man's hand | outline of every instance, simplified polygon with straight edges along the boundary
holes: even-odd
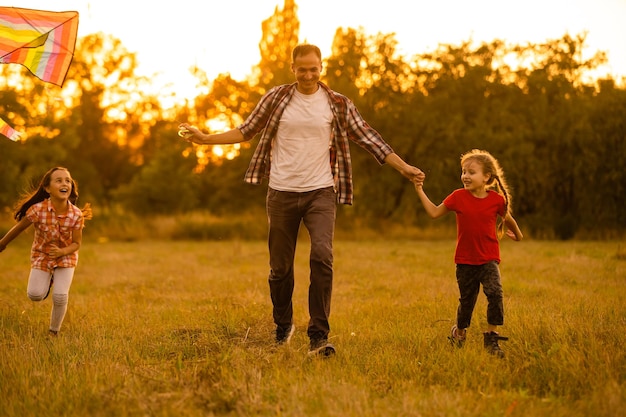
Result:
[[[201,131],[197,128],[186,123],[181,123],[178,127],[178,135],[184,140],[191,143],[199,143],[201,135]]]
[[[402,171],[402,175],[409,179],[412,182],[418,184],[418,183],[422,185],[425,179],[425,174],[418,168],[407,164],[407,168]]]

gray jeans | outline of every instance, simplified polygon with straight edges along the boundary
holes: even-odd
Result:
[[[487,310],[487,323],[493,325],[502,325],[504,321],[503,294],[499,269],[497,262],[493,261],[486,264],[480,265],[474,265],[458,264],[456,267],[456,278],[460,293],[459,304],[457,311],[457,328],[464,329],[470,326],[472,314],[478,297],[481,283],[488,303]]]
[[[294,287],[294,260],[300,224],[303,223],[309,232],[311,248],[310,247],[309,321],[307,333],[311,339],[326,339],[330,330],[329,321],[333,276],[333,243],[336,212],[336,196],[333,186],[308,192],[284,192],[269,188],[266,200],[269,230],[268,240],[270,263],[269,285],[271,298],[273,305],[273,318],[276,325],[285,328],[292,324],[293,318],[292,298]]]

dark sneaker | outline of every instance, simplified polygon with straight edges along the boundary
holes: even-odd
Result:
[[[276,331],[276,342],[279,344],[285,344],[289,343],[295,331],[295,325],[291,324],[287,328],[283,328],[279,326],[277,326]]]
[[[501,336],[496,332],[483,332],[484,338],[484,346],[490,354],[492,354],[501,358],[505,356],[503,352],[498,343],[500,340],[504,341],[508,340],[508,337]]]
[[[464,345],[466,339],[466,335],[460,336],[459,334],[460,332],[457,326],[458,325],[453,325],[451,329],[450,336],[448,336],[448,340],[449,340],[452,346],[460,348]]]
[[[330,343],[329,343],[327,339],[318,339],[314,340],[312,339],[310,344],[310,348],[308,354],[309,357],[319,356],[324,358],[333,356],[336,352],[334,346]]]

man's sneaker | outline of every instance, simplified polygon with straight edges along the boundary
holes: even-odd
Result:
[[[277,326],[276,331],[276,342],[279,344],[285,344],[289,343],[295,331],[295,326],[296,325],[292,324],[287,327],[288,328],[282,328],[284,327]]]
[[[329,343],[327,339],[312,339],[310,343],[310,348],[308,354],[309,357],[313,357],[317,356],[326,358],[333,356],[336,352],[334,346],[330,343]]]
[[[448,336],[448,340],[449,340],[452,346],[460,348],[464,345],[466,339],[466,335],[461,336],[459,335],[460,331],[457,326],[458,325],[453,325],[451,329],[450,336]]]
[[[498,343],[499,340],[504,340],[502,341],[508,340],[508,337],[501,336],[496,332],[483,332],[484,338],[484,346],[490,354],[495,355],[502,359],[505,356]]]

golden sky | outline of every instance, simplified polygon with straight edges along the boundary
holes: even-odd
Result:
[[[484,42],[499,39],[511,44],[535,43],[560,38],[568,32],[571,36],[587,31],[588,56],[599,50],[608,51],[609,64],[602,70],[618,79],[626,75],[626,0],[401,0],[297,0],[301,39],[318,45],[328,57],[335,30],[339,27],[363,28],[367,34],[396,33],[400,52],[408,56],[432,51],[440,44],[458,45],[465,41]],[[284,0],[151,0],[21,0],[15,4],[6,6],[58,11],[75,10],[79,12],[79,36],[97,32],[109,33],[120,39],[128,50],[137,53],[140,75],[151,75],[157,84],[168,84],[181,95],[191,96],[194,82],[188,71],[189,66],[198,65],[212,78],[221,73],[230,73],[233,78],[242,80],[260,59],[258,44],[261,38],[261,22],[273,14],[275,8],[283,6]]]

